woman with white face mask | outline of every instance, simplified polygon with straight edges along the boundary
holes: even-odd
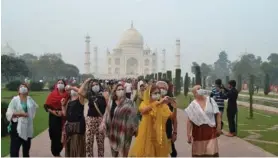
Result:
[[[176,117],[176,104],[171,104],[174,109],[172,113],[167,104],[173,101],[167,96],[161,98],[160,90],[157,86],[153,85],[147,88],[144,93],[144,98],[138,110],[142,113],[142,118],[140,122],[138,130],[138,134],[129,154],[130,157],[168,157],[170,153],[170,145],[166,133],[166,121],[170,118]]]
[[[94,157],[94,152],[93,154],[94,148],[94,139],[96,138],[97,145],[98,151],[98,157],[104,157],[104,143],[105,135],[104,133],[99,131],[99,127],[102,121],[103,116],[105,112],[106,108],[107,101],[106,100],[107,94],[103,92],[101,92],[101,88],[100,84],[96,81],[88,81],[90,82],[86,83],[88,87],[89,87],[87,96],[88,100],[88,105],[89,107],[86,119],[86,156],[89,157]]]
[[[136,133],[138,124],[137,110],[135,105],[133,101],[127,98],[126,99],[124,87],[120,84],[117,84],[113,89],[111,98],[109,98],[109,100],[106,112],[105,112],[103,120],[100,129],[101,131],[105,131],[106,136],[107,136],[110,141],[112,156],[113,157],[118,157],[120,152],[120,155],[127,158],[129,150],[132,138],[132,136]]]
[[[56,157],[60,157],[60,154],[63,148],[63,145],[61,141],[62,137],[62,127],[64,126],[65,120],[62,113],[62,106],[61,101],[63,98],[67,101],[69,98],[69,93],[65,91],[66,84],[64,80],[58,80],[53,91],[48,95],[45,105],[44,104],[45,109],[49,114],[49,135],[51,142],[51,149],[52,155]]]
[[[6,115],[8,121],[10,121],[10,125],[8,127],[8,131],[10,134],[11,143],[10,144],[10,156],[13,157],[19,157],[19,150],[22,145],[22,147],[23,157],[30,157],[29,152],[31,145],[31,140],[33,136],[33,120],[35,116],[36,110],[38,106],[34,100],[29,96],[28,97],[29,91],[29,90],[26,84],[21,84],[19,87],[18,91],[18,95],[13,98],[10,103],[7,110]]]

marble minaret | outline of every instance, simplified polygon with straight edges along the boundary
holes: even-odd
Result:
[[[98,48],[96,45],[94,48],[94,57],[93,62],[94,60],[93,66],[93,70],[95,75],[99,74],[98,73]]]
[[[89,74],[91,73],[90,69],[91,65],[90,60],[90,36],[88,35],[84,38],[86,39],[85,42],[86,42],[85,47],[86,47],[85,52],[85,61],[84,65],[85,69],[85,74]]]
[[[178,38],[176,41],[176,56],[175,54],[176,58],[176,66],[175,67],[176,69],[180,69],[181,68],[180,63],[180,41]]]
[[[166,71],[166,51],[164,48],[162,51],[162,73],[165,73]]]

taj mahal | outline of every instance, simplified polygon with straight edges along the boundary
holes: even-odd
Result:
[[[111,53],[108,49],[106,52],[107,66],[107,72],[98,73],[98,48],[94,46],[93,53],[93,62],[91,66],[90,45],[90,37],[88,34],[85,38],[86,46],[85,57],[85,61],[84,66],[86,74],[92,74],[98,78],[104,78],[108,79],[113,78],[124,78],[126,77],[131,78],[143,75],[160,72],[166,72],[165,67],[165,49],[162,50],[162,70],[158,70],[158,55],[157,50],[152,50],[148,47],[144,45],[144,41],[143,37],[133,25],[132,22],[130,28],[125,31],[122,35],[119,42],[115,48],[114,48]],[[177,49],[176,54],[177,62],[175,67],[180,68],[180,47],[179,45],[180,41],[176,40]],[[93,69],[91,72],[91,68]]]

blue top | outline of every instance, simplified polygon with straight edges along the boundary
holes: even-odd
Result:
[[[214,99],[217,104],[219,108],[224,108],[224,100],[227,99],[225,95],[226,94],[224,94],[220,91],[218,91],[215,87],[212,91],[211,95],[209,96],[212,97]]]

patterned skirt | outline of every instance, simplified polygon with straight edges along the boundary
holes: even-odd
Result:
[[[67,136],[67,140],[65,148],[65,156],[68,157],[86,157],[86,152],[85,135],[83,134],[74,134],[70,136]]]
[[[218,147],[217,136],[217,132],[215,127],[211,127],[206,124],[199,126],[193,124],[193,129],[192,134],[193,138],[192,149],[192,157],[219,157]]]

